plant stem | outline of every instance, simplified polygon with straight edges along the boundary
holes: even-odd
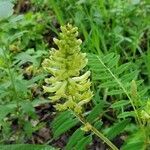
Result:
[[[91,131],[96,135],[102,140],[103,140],[103,142],[107,144],[112,150],[119,150],[112,142],[99,131],[93,126],[82,117],[84,116],[79,115],[74,112],[73,112],[75,116],[79,119],[82,124],[86,125],[87,123],[90,124],[91,128]]]

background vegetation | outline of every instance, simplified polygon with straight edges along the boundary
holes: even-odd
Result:
[[[12,149],[16,150],[24,147],[24,149],[63,149],[70,150],[74,148],[75,150],[94,149],[106,150],[107,146],[91,132],[84,132],[81,128],[82,125],[76,117],[68,111],[57,113],[50,101],[47,94],[44,94],[42,87],[45,83],[44,80],[48,75],[43,69],[41,64],[44,58],[48,57],[50,48],[57,46],[53,43],[53,38],[58,36],[60,30],[60,26],[70,23],[79,28],[79,36],[82,40],[82,52],[87,53],[88,63],[86,70],[91,70],[92,74],[91,77],[92,85],[91,90],[95,93],[91,103],[86,106],[86,112],[84,115],[87,120],[113,142],[119,149],[130,150],[144,150],[150,148],[150,98],[150,45],[150,5],[149,0],[53,0],[16,0],[8,1],[0,0],[0,145],[0,149]],[[29,144],[34,144],[32,148]]]

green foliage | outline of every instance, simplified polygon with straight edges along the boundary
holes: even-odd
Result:
[[[122,150],[133,150],[131,149],[136,150],[138,150],[136,149],[141,150],[145,150],[146,149],[145,144],[146,141],[145,140],[143,132],[139,131],[137,131],[137,132],[132,135],[133,136],[128,137],[127,141],[125,143],[122,148]]]
[[[82,138],[82,140],[81,140],[76,144],[75,149],[78,150],[86,150],[86,148],[87,150],[86,145],[91,143],[92,139],[92,137],[91,136],[87,136],[87,137]]]
[[[23,143],[49,143],[64,149],[56,143],[57,139],[67,132],[66,147],[64,144],[65,149],[89,149],[88,145],[93,146],[97,137],[90,131],[86,133],[81,129],[85,128],[74,115],[74,113],[66,111],[62,113],[56,114],[55,108],[51,107],[45,110],[45,106],[51,106],[48,95],[43,92],[41,85],[52,86],[44,83],[44,78],[50,78],[52,74],[45,73],[41,64],[45,58],[48,58],[50,46],[60,50],[52,39],[58,35],[59,40],[59,27],[65,24],[70,23],[77,27],[79,31],[79,37],[83,42],[81,48],[81,52],[87,54],[88,64],[84,71],[91,70],[91,90],[94,95],[90,103],[84,105],[84,110],[82,115],[89,123],[95,127],[110,139],[114,141],[118,148],[124,150],[144,150],[149,149],[150,137],[149,131],[150,129],[149,105],[150,89],[150,35],[150,11],[149,0],[96,0],[37,0],[26,1],[20,0],[0,0],[0,145],[0,149],[53,149],[55,148],[39,145],[26,145]],[[36,138],[39,131],[44,128],[50,128],[52,137],[44,142]],[[68,65],[72,68],[78,64],[78,59],[74,65],[68,61]],[[122,140],[122,144],[118,144],[117,140]],[[16,145],[2,145],[9,143],[13,143]],[[80,75],[85,74],[81,70]],[[50,97],[55,96],[51,92]],[[48,116],[50,119],[42,119]],[[64,73],[60,75],[64,78]],[[60,103],[65,102],[61,99]],[[86,64],[80,63],[84,66]]]
[[[89,115],[87,117],[87,121],[92,122],[97,118],[100,117],[101,113],[103,113],[104,109],[104,103],[100,103],[98,104],[94,107],[93,108]]]
[[[45,77],[45,75],[42,71],[40,64],[43,56],[47,54],[46,50],[47,46],[42,35],[43,31],[46,30],[46,26],[42,24],[36,26],[38,22],[43,14],[35,13],[37,14],[29,13],[22,15],[12,15],[13,11],[13,4],[9,1],[0,1],[0,6],[2,6],[3,10],[0,9],[5,15],[0,23],[0,85],[0,105],[1,109],[0,114],[0,129],[1,127],[0,139],[1,143],[5,142],[12,141],[16,143],[24,143],[25,139],[31,139],[33,132],[37,131],[44,126],[44,123],[39,122],[38,117],[36,113],[35,108],[42,104],[48,103],[50,101],[45,100],[41,97],[42,93],[40,90],[40,86],[42,81]],[[16,122],[16,131],[13,130],[13,122]],[[34,92],[40,91],[35,97],[33,92]],[[0,16],[4,14],[1,11]],[[37,122],[36,125],[32,122]]]
[[[104,56],[98,57],[97,55],[93,55],[89,54],[88,56],[89,62],[89,66],[92,72],[92,79],[93,81],[97,80],[101,82],[102,83],[98,86],[102,89],[108,88],[107,95],[112,95],[110,96],[117,95],[121,95],[124,93],[123,89],[120,88],[122,87],[119,87],[117,82],[114,78],[113,73],[119,81],[120,82],[122,82],[122,84],[125,88],[126,89],[130,89],[130,84],[132,80],[137,78],[138,72],[137,70],[133,70],[134,68],[132,70],[132,64],[126,63],[128,64],[125,64],[119,65],[119,58],[118,54],[116,57],[114,53],[110,53],[110,54]],[[111,70],[112,74],[110,72],[109,70]]]
[[[75,146],[79,140],[80,141],[82,138],[83,136],[84,138],[84,130],[83,132],[80,128],[78,129],[73,133],[68,142],[65,148],[67,149],[65,150],[68,150]]]
[[[68,130],[75,126],[79,122],[76,117],[71,114],[69,113],[71,112],[64,112],[62,113],[57,117],[55,119],[52,123],[52,129],[54,134],[54,138],[58,138],[60,135],[64,133]]]
[[[128,118],[127,120],[123,120],[119,122],[114,124],[114,125],[107,129],[107,133],[106,133],[109,138],[112,139],[118,135],[119,134],[123,132],[125,127],[128,126],[126,125],[130,123],[130,121]]]
[[[84,130],[83,132],[80,128],[78,129],[73,133],[68,142],[65,148],[67,150],[69,150],[73,148],[73,146],[75,150],[79,150],[77,149],[81,150],[79,149],[83,150],[87,148],[87,144],[88,146],[92,141],[92,135],[91,134],[89,135],[84,135]]]
[[[16,108],[16,106],[12,104],[7,104],[9,105],[5,105],[5,107],[1,105],[0,108],[0,122],[2,122],[2,121],[9,113],[13,112]]]

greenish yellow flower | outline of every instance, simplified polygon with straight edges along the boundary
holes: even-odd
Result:
[[[92,128],[91,124],[87,123],[84,125],[85,126],[80,129],[84,131],[86,132],[90,131]]]
[[[148,123],[149,122],[150,124],[150,99],[148,99],[146,104],[143,108],[140,113],[141,118],[142,118],[144,124]]]
[[[79,39],[77,39],[78,34],[78,30],[77,27],[73,27],[73,26],[69,24],[61,27],[61,32],[59,35],[59,39],[54,38],[54,43],[57,45],[58,49],[56,49],[52,48],[49,58],[44,60],[43,63],[43,67],[51,76],[50,78],[44,79],[48,86],[44,86],[44,92],[52,93],[50,97],[49,97],[51,101],[55,103],[55,108],[60,111],[64,111],[65,110],[70,109],[74,111],[79,114],[81,114],[83,110],[83,105],[89,102],[92,98],[93,94],[90,89],[91,83],[89,79],[90,74],[90,70],[81,75],[81,72],[83,68],[87,65],[87,61],[86,54],[81,52],[81,48],[80,48],[82,41]]]

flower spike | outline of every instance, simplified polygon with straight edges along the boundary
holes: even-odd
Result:
[[[81,74],[82,69],[87,65],[87,61],[86,54],[81,52],[81,48],[80,48],[82,41],[79,39],[77,39],[78,33],[78,28],[73,26],[69,24],[66,25],[61,27],[61,32],[59,35],[59,39],[55,38],[54,39],[54,43],[57,45],[58,49],[51,48],[53,49],[50,52],[50,56],[49,58],[44,60],[42,66],[43,64],[43,67],[47,72],[51,74],[50,78],[44,79],[48,86],[43,86],[44,92],[51,93],[52,93],[52,96],[48,97],[50,98],[52,102],[55,102],[55,108],[60,111],[64,111],[65,110],[70,109],[79,114],[83,113],[83,105],[89,102],[91,99],[93,95],[92,91],[90,89],[91,83],[89,79],[90,73],[90,71],[88,71],[83,74]]]

